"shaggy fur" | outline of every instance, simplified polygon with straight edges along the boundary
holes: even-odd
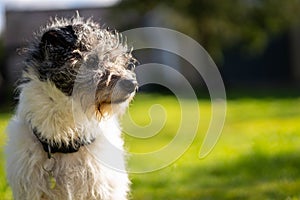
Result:
[[[109,200],[122,200],[127,199],[130,181],[126,172],[123,145],[118,119],[124,112],[135,93],[137,86],[135,75],[133,71],[136,62],[127,46],[119,33],[102,28],[91,20],[84,21],[80,16],[69,19],[54,19],[45,27],[35,34],[34,40],[23,51],[25,58],[23,74],[18,86],[19,100],[15,115],[10,122],[7,130],[9,138],[6,150],[7,160],[7,176],[14,195],[15,200],[90,200],[94,199]],[[78,141],[84,144],[73,153],[50,153],[51,159],[47,157],[40,140],[59,147],[66,146],[77,146],[74,141]],[[52,185],[53,180],[56,180],[56,186]],[[37,131],[39,138],[33,133]]]

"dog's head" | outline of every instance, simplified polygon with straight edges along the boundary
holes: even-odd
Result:
[[[111,105],[116,105],[129,102],[133,97],[137,88],[137,83],[134,71],[137,62],[131,53],[132,49],[128,47],[121,34],[111,30],[102,28],[97,24],[90,20],[84,21],[79,17],[68,20],[53,20],[53,22],[36,35],[36,41],[31,48],[27,49],[26,71],[30,71],[30,67],[42,82],[50,82],[66,96],[75,96],[86,106],[93,105],[97,112],[102,113],[106,112]]]

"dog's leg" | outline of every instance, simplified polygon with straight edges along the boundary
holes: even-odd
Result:
[[[7,178],[13,192],[15,200],[37,200],[41,199],[42,194],[41,190],[36,189],[44,187],[44,184],[42,180],[42,175],[38,168],[38,162],[41,158],[39,153],[41,152],[39,144],[35,142],[30,130],[27,125],[21,121],[16,119],[12,119],[7,129],[8,135],[9,136],[8,143],[6,149],[7,161],[6,165],[7,171]]]

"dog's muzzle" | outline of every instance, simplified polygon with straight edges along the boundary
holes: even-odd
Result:
[[[123,80],[119,80],[117,83],[117,86],[121,88],[121,90],[128,93],[129,94],[135,92],[137,89],[138,85],[136,81],[131,79],[121,79]]]
[[[132,94],[136,92],[138,88],[138,84],[136,80],[134,79],[122,79],[118,80],[113,90],[111,98],[111,102],[114,103],[120,103],[124,101],[125,101],[132,96]]]

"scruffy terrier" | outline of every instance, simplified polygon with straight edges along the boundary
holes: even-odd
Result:
[[[101,27],[90,19],[85,20],[78,16],[70,19],[52,19],[50,24],[36,33],[34,39],[29,46],[22,51],[25,57],[23,73],[18,85],[18,104],[15,115],[10,122],[7,130],[9,141],[6,149],[7,159],[7,177],[16,200],[94,200],[122,200],[127,199],[130,183],[125,167],[125,154],[118,121],[119,116],[122,115],[135,94],[137,87],[137,83],[134,69],[136,62],[131,53],[132,49],[128,47],[121,34]]]

